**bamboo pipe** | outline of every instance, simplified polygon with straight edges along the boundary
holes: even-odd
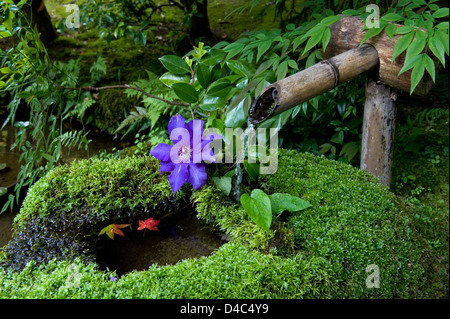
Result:
[[[379,60],[377,50],[371,45],[365,44],[361,46],[347,51],[327,60],[324,60],[306,69],[293,75],[269,85],[254,102],[249,113],[249,120],[251,124],[255,125],[274,115],[281,113],[301,103],[326,92],[341,84],[349,81],[357,77],[363,73],[371,70],[375,68],[379,65]]]

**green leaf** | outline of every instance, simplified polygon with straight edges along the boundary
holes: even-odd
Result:
[[[397,57],[404,51],[407,49],[411,42],[414,36],[415,32],[411,32],[406,34],[399,39],[395,45],[393,52],[392,62],[390,63],[393,63],[396,58]]]
[[[261,228],[266,231],[269,232],[272,220],[272,216],[271,201],[268,195],[265,194],[262,190],[258,189],[254,189],[250,196],[247,194],[242,194],[240,200],[242,205],[248,214],[251,219]]]
[[[389,13],[381,17],[381,20],[386,21],[402,21],[405,19],[402,16],[396,13]]]
[[[351,143],[346,143],[341,150],[340,154],[339,155],[341,156],[346,155],[348,160],[351,161],[358,152],[358,148],[356,144],[353,142],[349,142]]]
[[[296,196],[293,196],[289,194],[276,193],[269,195],[271,204],[272,214],[278,215],[279,214],[286,210],[290,212],[296,212],[307,208],[312,206],[310,203]]]
[[[380,27],[378,28],[372,28],[367,31],[364,36],[362,40],[361,41],[360,45],[364,44],[367,40],[373,37],[374,37],[380,33],[384,30],[384,27],[380,21]]]
[[[201,86],[206,90],[210,82],[210,71],[208,67],[200,63],[197,67],[197,79]]]
[[[286,76],[288,69],[288,60],[284,61],[278,66],[276,73],[277,79],[278,81],[286,77]]]
[[[325,154],[331,149],[332,145],[333,144],[327,143],[320,145],[320,150],[318,151],[322,154]]]
[[[250,64],[244,61],[236,60],[226,61],[228,67],[235,73],[241,75],[245,77],[251,78],[255,70],[254,69]]]
[[[213,180],[216,186],[227,196],[229,195],[232,187],[232,182],[231,184],[232,178],[230,177],[222,176],[224,177],[213,177]]]
[[[234,43],[227,45],[223,50],[227,52],[228,52],[227,59],[230,59],[236,55],[240,53],[245,46],[245,44],[238,42],[234,42]]]
[[[441,42],[434,37],[430,37],[428,41],[428,45],[433,54],[440,60],[441,64],[445,67],[445,50]]]
[[[435,65],[433,60],[427,55],[424,56],[424,61],[425,67],[427,71],[431,77],[434,83],[435,81]]]
[[[397,29],[395,25],[393,24],[388,24],[386,27],[385,31],[388,36],[393,40],[394,38],[395,33]]]
[[[176,83],[172,85],[172,87],[177,96],[182,100],[188,103],[192,104],[198,102],[198,92],[190,85],[186,83]]]
[[[320,23],[321,25],[330,26],[332,24],[333,24],[338,21],[341,17],[342,16],[330,16],[321,20]]]
[[[360,15],[360,12],[356,10],[352,9],[348,9],[346,10],[345,10],[341,13],[344,15],[351,16]]]
[[[262,41],[258,46],[256,62],[258,62],[262,55],[271,47],[273,40],[274,39],[270,39],[268,40]]]
[[[5,163],[0,163],[0,171],[6,168],[7,166],[7,164]]]
[[[43,157],[47,160],[51,162],[55,162],[55,158],[52,156],[48,154],[42,153],[42,157]]]
[[[222,74],[221,66],[220,64],[216,64],[212,69],[210,72],[210,81],[213,82],[214,82],[221,78]]]
[[[175,83],[189,83],[190,79],[191,78],[187,75],[175,75],[169,72],[164,73],[159,79],[162,82],[167,86],[170,87]]]
[[[211,66],[217,65],[225,59],[227,53],[222,50],[214,48],[213,48],[203,56],[200,61],[203,64]]]
[[[449,36],[447,32],[441,29],[436,29],[435,33],[435,37],[443,46],[447,55],[449,54]]]
[[[403,26],[399,28],[398,27],[395,33],[396,34],[406,34],[416,30],[417,29],[412,26]]]
[[[4,67],[0,69],[0,73],[1,72],[4,74],[8,74],[12,72],[12,70],[8,67]]]
[[[435,12],[432,14],[433,19],[434,18],[440,18],[445,17],[449,15],[449,8],[441,8],[439,9]]]
[[[325,50],[330,40],[331,36],[331,32],[329,28],[326,28],[323,34],[322,40],[322,44],[323,50]]]
[[[167,55],[160,58],[159,59],[166,69],[170,71],[172,73],[178,75],[189,73],[191,72],[190,67],[187,65],[186,61],[179,57],[174,55]]]
[[[295,70],[298,70],[298,65],[296,61],[291,59],[290,59],[288,63],[289,67],[290,67]]]
[[[307,52],[316,45],[322,40],[323,34],[325,30],[325,28],[323,28],[318,30],[309,38],[308,42],[307,42],[302,54],[304,54]]]
[[[8,191],[6,187],[0,187],[0,196],[1,196],[5,195]]]
[[[226,103],[223,99],[218,97],[214,97],[206,96],[203,100],[202,104],[200,106],[201,109],[208,112],[211,112],[222,108],[225,107]]]
[[[214,82],[209,88],[207,92],[208,95],[216,97],[224,98],[229,93],[232,88],[232,84],[226,81],[222,81],[221,80]]]
[[[296,37],[293,41],[293,50],[296,50],[298,46],[302,44],[305,40],[306,42],[307,37],[303,36],[298,36],[300,37]]]
[[[425,58],[426,54],[421,54],[419,59],[415,62],[414,67],[411,74],[411,86],[410,93],[411,95],[422,78],[424,74],[425,66]]]
[[[412,68],[418,60],[419,59],[421,59],[422,54],[411,58],[409,61],[405,61],[405,62],[402,68],[397,76],[399,76],[403,73]]]
[[[245,122],[247,118],[244,110],[245,100],[249,99],[249,97],[247,97],[241,101],[238,105],[229,111],[227,113],[224,122],[225,126],[231,128],[241,127]]]
[[[435,26],[435,28],[440,29],[444,29],[448,30],[449,28],[449,22],[447,21],[443,22],[442,22]]]
[[[426,35],[424,32],[417,30],[416,32],[416,36],[415,40],[411,43],[407,49],[405,60],[406,61],[410,59],[410,58],[418,55],[422,52],[425,47],[427,41],[426,40]]]
[[[246,159],[244,162],[244,168],[249,175],[253,180],[255,180],[259,177],[260,173],[260,165],[257,163],[249,163]]]

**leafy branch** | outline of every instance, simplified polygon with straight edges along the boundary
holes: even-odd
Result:
[[[145,95],[146,96],[166,103],[172,106],[181,106],[190,107],[190,105],[186,103],[177,101],[170,101],[168,100],[147,92],[141,88],[133,86],[127,84],[119,85],[114,85],[99,87],[94,87],[90,86],[80,87],[77,88],[61,86],[56,84],[56,88],[60,89],[73,90],[92,92],[98,92],[102,90],[113,89],[128,89],[138,91]]]

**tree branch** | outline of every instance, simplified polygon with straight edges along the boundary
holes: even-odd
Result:
[[[190,105],[186,103],[182,102],[174,101],[170,101],[152,94],[148,93],[144,90],[142,88],[131,86],[127,84],[119,85],[113,85],[100,87],[96,87],[88,86],[77,88],[66,87],[55,84],[58,89],[76,90],[80,91],[97,92],[108,89],[129,89],[141,92],[143,94],[148,97],[161,101],[173,106],[181,106],[190,107]]]

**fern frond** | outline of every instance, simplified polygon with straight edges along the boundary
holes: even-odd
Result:
[[[89,132],[83,133],[83,131],[69,131],[59,136],[59,137],[61,144],[66,147],[74,147],[76,146],[79,150],[84,143],[85,145],[86,150],[88,145],[88,144],[92,141],[86,138]]]
[[[114,133],[116,133],[120,131],[126,127],[143,120],[149,119],[149,112],[146,108],[142,107],[136,106],[136,111],[132,111],[121,123]]]

